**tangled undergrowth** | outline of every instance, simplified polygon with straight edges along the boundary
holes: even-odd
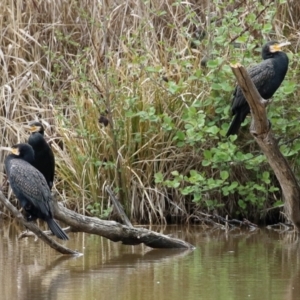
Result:
[[[248,123],[244,127],[238,139],[224,137],[230,121],[230,104],[235,82],[228,63],[238,61],[247,66],[260,61],[260,47],[267,39],[290,40],[293,44],[288,50],[290,66],[286,79],[274,97],[268,114],[274,132],[280,138],[281,148],[297,176],[299,172],[298,105],[298,60],[300,3],[290,0],[266,1],[262,4],[252,0],[199,3],[195,0],[189,1],[88,1],[3,1],[0,5],[3,16],[0,26],[1,31],[0,40],[1,142],[5,146],[25,141],[27,137],[23,125],[34,119],[40,119],[46,127],[46,134],[56,156],[56,173],[55,190],[69,207],[79,212],[106,218],[113,218],[111,202],[104,189],[107,185],[112,187],[132,221],[152,223],[179,222],[189,221],[203,213],[215,212],[235,218],[245,217],[253,221],[266,220],[270,222],[277,220],[283,203],[278,183],[265,159],[248,132]],[[2,167],[5,153],[0,152],[0,159]],[[1,172],[2,183],[5,177]]]

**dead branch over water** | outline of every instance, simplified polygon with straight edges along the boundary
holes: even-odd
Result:
[[[109,239],[114,242],[121,242],[126,245],[137,245],[142,243],[152,248],[182,248],[189,249],[194,248],[194,246],[186,242],[179,239],[157,233],[144,228],[136,228],[124,225],[114,221],[101,220],[95,217],[87,217],[70,210],[64,207],[55,201],[53,201],[53,206],[55,218],[63,222],[71,227],[71,231],[76,232],[84,232],[99,235]]]
[[[294,224],[298,232],[300,231],[300,207],[299,203],[300,195],[300,189],[295,176],[285,158],[279,150],[278,144],[273,135],[267,118],[266,107],[266,100],[262,99],[246,70],[241,64],[231,66],[233,72],[251,109],[251,113],[252,121],[250,131],[259,146],[265,155],[279,182],[282,190],[288,215]]]
[[[126,226],[114,221],[106,221],[93,217],[88,217],[74,212],[53,201],[53,209],[55,218],[63,222],[71,227],[71,231],[76,232],[84,232],[102,236],[114,242],[121,242],[126,245],[137,245],[143,243],[152,248],[162,248],[193,249],[194,246],[184,241],[164,235],[142,228],[137,228]],[[44,233],[32,222],[27,222],[22,215],[9,201],[0,191],[0,200],[11,213],[15,216],[18,221],[31,231],[38,237],[52,248],[62,254],[77,255],[81,253],[69,249],[59,244]]]

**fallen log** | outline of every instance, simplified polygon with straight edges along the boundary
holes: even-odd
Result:
[[[102,236],[114,242],[121,242],[126,245],[137,245],[143,243],[152,248],[172,248],[193,249],[194,246],[184,241],[143,228],[137,228],[121,224],[117,222],[113,221],[102,220],[98,218],[85,216],[77,213],[64,207],[62,204],[54,200],[53,203],[53,211],[56,219],[66,224],[71,227],[70,231],[77,232],[85,232]]]
[[[126,245],[137,245],[143,243],[151,248],[194,249],[194,246],[184,241],[143,228],[136,228],[124,225],[114,221],[107,221],[94,217],[90,217],[79,214],[66,208],[53,197],[53,213],[56,219],[63,222],[69,226],[68,232],[84,232],[97,235],[102,236],[114,242],[121,242]],[[81,254],[61,245],[51,238],[44,232],[39,229],[35,223],[26,221],[23,216],[8,200],[0,190],[0,200],[18,221],[35,234],[39,238],[46,243],[52,248],[62,254],[77,255]],[[30,236],[31,234],[25,235]]]

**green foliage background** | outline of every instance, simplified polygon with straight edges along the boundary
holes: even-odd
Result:
[[[201,220],[202,213],[216,213],[233,217],[244,217],[258,221],[269,209],[282,205],[281,193],[272,171],[248,132],[249,118],[238,137],[224,137],[230,122],[230,102],[235,83],[229,64],[238,61],[247,66],[260,62],[260,47],[267,39],[290,40],[293,45],[287,49],[291,64],[286,79],[274,97],[268,113],[273,130],[280,140],[281,149],[297,175],[300,143],[298,139],[298,47],[297,27],[300,5],[291,1],[266,1],[262,4],[255,1],[211,1],[208,6],[197,1],[109,1],[101,4],[95,1],[35,2],[30,3],[2,1],[2,12],[7,16],[0,25],[3,34],[0,38],[2,68],[0,72],[2,146],[25,140],[27,135],[21,125],[35,118],[42,118],[56,155],[56,190],[69,207],[78,211],[106,218],[111,216],[111,203],[105,191],[105,185],[111,185],[133,221],[157,223],[175,221]],[[106,127],[98,122],[101,113],[111,123]],[[0,156],[2,164],[5,156]]]

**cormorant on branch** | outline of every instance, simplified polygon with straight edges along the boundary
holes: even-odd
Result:
[[[275,41],[272,41],[265,44],[262,48],[262,55],[263,61],[247,70],[255,86],[263,99],[270,99],[279,87],[284,79],[288,69],[289,58],[281,49],[282,47],[290,44],[289,42],[279,43]],[[250,112],[250,107],[242,92],[241,88],[237,86],[234,92],[231,110],[234,117],[228,130],[226,136],[237,134],[242,123]]]
[[[31,132],[31,134],[28,140],[28,144],[31,145],[34,151],[34,161],[32,165],[41,172],[44,176],[51,191],[53,184],[54,180],[55,164],[55,160],[53,152],[51,148],[44,138],[44,129],[43,125],[39,122],[33,122],[28,126],[25,127]]]
[[[5,158],[5,167],[10,185],[13,191],[26,213],[26,217],[28,221],[33,221],[39,218],[45,221],[54,235],[63,240],[68,240],[69,238],[54,219],[51,206],[52,197],[51,196],[51,192],[45,179],[41,172],[32,166],[34,159],[34,149],[28,144],[17,144],[10,148],[4,147],[0,147],[4,150],[8,150],[12,153]]]

